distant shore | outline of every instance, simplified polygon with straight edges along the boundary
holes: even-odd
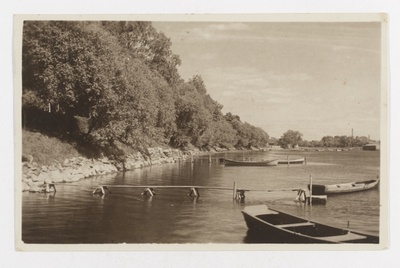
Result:
[[[22,191],[37,192],[45,192],[54,191],[54,188],[48,186],[52,184],[76,182],[89,177],[108,174],[168,163],[191,160],[196,156],[228,152],[265,151],[286,151],[290,152],[303,151],[346,151],[361,148],[306,148],[302,147],[290,149],[283,149],[278,146],[270,146],[266,148],[260,148],[254,147],[243,149],[210,148],[205,151],[195,148],[184,150],[156,147],[145,149],[145,153],[137,152],[132,152],[121,157],[117,160],[103,156],[99,158],[90,158],[79,153],[82,148],[77,150],[69,143],[39,133],[29,132],[24,132],[24,151],[22,159]]]

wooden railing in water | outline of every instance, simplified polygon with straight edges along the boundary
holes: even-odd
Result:
[[[189,196],[194,197],[199,197],[200,195],[199,189],[214,190],[224,190],[233,192],[233,198],[237,200],[243,200],[245,197],[245,192],[254,191],[264,192],[285,191],[305,191],[302,189],[296,188],[274,189],[242,189],[237,187],[236,182],[234,182],[233,188],[224,187],[202,186],[194,186],[188,185],[184,186],[152,185],[102,185],[97,187],[93,192],[93,194],[105,195],[111,193],[110,188],[139,188],[144,189],[141,195],[151,196],[155,196],[155,189],[180,189],[184,188],[189,189]]]

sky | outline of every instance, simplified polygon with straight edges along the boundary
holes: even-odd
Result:
[[[147,1],[142,0],[132,1],[111,1],[109,6],[98,0],[75,1],[77,0],[62,1],[39,0],[35,1],[5,1],[0,10],[0,26],[2,34],[1,42],[2,61],[0,61],[2,77],[2,93],[0,109],[0,121],[3,127],[1,134],[1,146],[2,152],[0,164],[4,179],[2,183],[4,189],[11,189],[15,187],[14,175],[15,159],[14,155],[15,135],[13,123],[14,102],[13,43],[13,19],[16,14],[120,14],[134,13],[151,14],[167,13],[171,14],[240,13],[300,13],[304,14],[317,13],[342,13],[351,14],[385,12],[390,19],[388,25],[388,41],[390,48],[390,73],[398,74],[400,70],[399,30],[395,25],[400,25],[400,2],[389,0],[370,0],[360,4],[355,1],[341,0],[311,1],[303,0],[285,1],[217,1],[185,1],[185,5],[178,1],[161,0]],[[223,259],[220,252],[209,252],[205,255],[185,252],[160,252],[144,254],[140,252],[108,252],[104,254],[97,254],[95,259],[89,258],[87,254],[77,254],[73,252],[58,254],[50,254],[43,252],[25,255],[15,250],[15,209],[12,205],[15,201],[14,191],[4,191],[0,198],[2,214],[0,233],[2,240],[0,254],[4,263],[42,267],[40,260],[45,258],[51,262],[63,257],[65,261],[58,263],[59,267],[69,267],[75,264],[85,264],[94,266],[98,263],[116,265],[120,267],[128,267],[134,263],[142,263],[148,261],[149,257],[157,264],[173,263],[176,267],[184,267],[188,261],[200,263],[204,266],[214,264],[218,261],[228,265],[250,263],[255,265],[268,263],[277,267],[293,266],[298,264],[298,254],[288,255],[286,251],[262,252],[253,251],[239,252],[223,252]],[[370,266],[386,263],[398,263],[399,244],[398,239],[398,228],[392,228],[391,233],[391,245],[377,254],[371,254],[367,251],[357,252],[357,261]],[[202,72],[208,68],[210,63],[219,64],[216,60],[198,61],[194,65],[195,54],[190,54],[190,50],[201,51],[201,47],[189,47],[187,42],[185,47],[175,42],[173,49],[175,53],[180,54],[183,61],[180,71],[183,76],[190,77],[197,72],[201,74],[204,80],[207,76]],[[391,203],[399,203],[399,195],[394,193],[400,186],[399,182],[396,178],[399,173],[399,167],[396,163],[400,156],[400,151],[395,149],[390,151],[387,146],[386,154],[381,154],[387,170],[388,179],[381,182],[390,181],[390,188],[393,193],[388,195]],[[327,267],[336,267],[344,261],[355,265],[354,253],[331,251],[319,251],[317,260],[330,259]],[[391,104],[389,100],[389,106],[391,129],[390,136],[394,137],[400,134],[400,125],[399,121],[400,105]],[[355,134],[360,136],[362,132],[371,132],[371,138],[378,129],[376,111],[373,116],[369,117],[371,128],[366,123],[355,127]],[[175,25],[157,24],[172,40],[178,41],[180,35],[184,36]],[[395,226],[399,225],[398,211],[392,205],[386,212],[390,215],[388,224]],[[279,137],[281,131],[273,128],[278,126],[266,119],[259,122],[265,123],[267,132]],[[215,100],[221,90],[212,85],[212,81],[208,76],[207,81],[208,90]],[[400,87],[399,75],[390,75],[389,90]],[[315,253],[311,251],[300,252],[303,261],[315,260]],[[318,137],[319,132],[305,132],[312,126],[304,124],[296,126],[304,130],[305,137],[314,135]],[[361,48],[371,43],[375,44],[374,50],[379,53],[377,40],[363,42],[364,38],[357,43]],[[393,148],[400,148],[399,139],[392,138],[388,144]],[[380,33],[376,26],[369,30],[373,40]],[[389,96],[394,100],[399,99],[399,90],[391,90]],[[339,126],[334,126],[333,130],[325,126],[321,133],[333,131],[338,132]],[[217,42],[216,38],[212,47],[208,44],[209,58],[213,56],[212,50]],[[217,100],[224,105],[226,110],[231,101]],[[246,120],[250,122],[257,117],[249,116]],[[387,201],[383,197],[383,208],[387,207]],[[364,113],[367,108],[353,111]],[[270,71],[274,73],[279,71],[271,67]],[[321,82],[320,87],[325,89],[325,84]],[[203,49],[203,53],[207,56],[207,49]],[[372,79],[367,74],[364,79]],[[314,108],[319,103],[311,103]],[[342,130],[347,133],[347,125]],[[239,108],[237,114],[243,114]],[[341,254],[340,258],[335,258],[337,254]],[[171,37],[175,31],[176,37]],[[189,37],[183,39],[188,42]],[[320,68],[327,68],[321,64]],[[283,129],[290,127],[283,125]],[[284,51],[281,57],[286,56]],[[227,84],[233,86],[234,82]],[[349,118],[345,124],[350,123]],[[390,154],[390,159],[385,160]]]
[[[241,117],[241,121],[263,128],[272,137],[280,138],[286,130],[295,130],[301,132],[304,140],[319,140],[324,136],[330,135],[365,136],[376,140],[380,140],[381,44],[380,22],[327,22],[323,23],[299,22],[206,22],[153,22],[154,27],[165,34],[172,42],[172,52],[180,56],[182,63],[178,70],[185,81],[195,75],[201,76],[211,97],[223,105],[223,113],[230,112]]]

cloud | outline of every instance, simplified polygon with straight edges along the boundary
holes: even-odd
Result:
[[[243,35],[243,33],[252,30],[248,24],[235,22],[236,23],[226,23],[210,24],[206,24],[203,26],[198,26],[186,31],[188,37],[195,40],[200,39],[204,39],[207,41],[217,41],[229,39],[235,39]]]
[[[208,80],[214,83],[227,83],[224,81],[229,81],[237,87],[241,87],[249,89],[254,88],[260,90],[265,90],[280,87],[277,83],[282,84],[288,83],[292,84],[298,82],[302,82],[314,79],[311,75],[304,73],[275,73],[271,71],[267,72],[251,67],[246,67],[242,66],[240,67],[233,67],[223,68],[219,67],[215,68],[209,68],[205,70],[204,77]]]
[[[212,24],[205,28],[205,30],[210,29],[208,30],[226,31],[233,31],[231,30],[238,31],[246,31],[250,29],[249,25],[244,23],[239,23],[235,22],[237,23],[226,23]]]
[[[312,78],[312,76],[308,74],[304,73],[298,73],[280,74],[276,74],[272,72],[268,72],[267,76],[269,80],[281,82],[282,81],[304,81],[311,80]]]
[[[333,46],[332,49],[333,51],[338,52],[342,51],[345,52],[351,52],[351,53],[355,51],[359,51],[373,53],[380,53],[380,50],[377,49],[365,48],[353,46],[337,45],[335,46]]]
[[[278,74],[273,72],[267,72],[251,67],[242,67],[216,68],[209,68],[203,75],[208,90],[211,95],[218,100],[222,100],[227,106],[263,105],[277,105],[290,103],[302,93],[296,85],[312,79],[310,75],[303,73]],[[228,85],[226,81],[229,81]]]
[[[191,58],[200,60],[205,61],[212,60],[217,58],[217,54],[215,53],[213,53],[207,52],[202,54],[196,53],[190,54],[190,56]]]

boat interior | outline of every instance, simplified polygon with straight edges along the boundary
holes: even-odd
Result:
[[[341,243],[340,242],[356,241],[358,240],[360,241],[366,239],[367,237],[362,235],[356,234],[344,229],[336,228],[312,222],[286,214],[280,213],[270,214],[259,215],[256,217],[275,226],[280,228],[307,236],[318,238],[321,238],[328,241]]]

